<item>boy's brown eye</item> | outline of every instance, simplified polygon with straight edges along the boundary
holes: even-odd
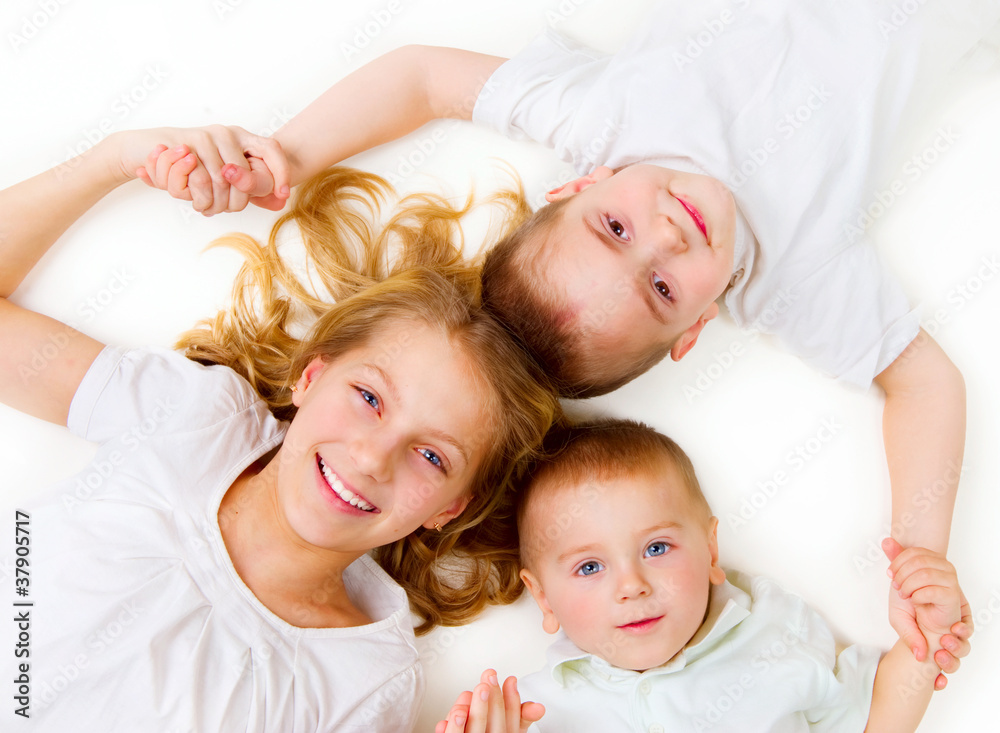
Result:
[[[608,219],[608,225],[614,235],[620,238],[624,236],[625,232],[624,226],[618,221],[613,219]]]

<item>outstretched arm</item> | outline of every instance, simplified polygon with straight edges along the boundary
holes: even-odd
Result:
[[[484,84],[505,59],[453,48],[411,45],[395,50],[358,69],[335,84],[282,127],[272,136],[287,156],[290,176],[279,176],[267,166],[219,165],[217,157],[204,163],[211,176],[188,181],[184,171],[171,170],[177,166],[158,164],[158,173],[146,182],[185,200],[193,200],[198,212],[240,211],[248,202],[218,187],[219,181],[248,195],[255,205],[280,210],[288,196],[287,191],[274,193],[277,181],[290,180],[292,186],[354,155],[403,136],[436,118],[471,119],[476,100]]]
[[[200,149],[228,147],[236,143],[241,150],[258,150],[267,141],[237,128],[211,128],[204,130],[162,129],[114,133],[77,158],[0,192],[0,401],[24,412],[65,426],[70,404],[82,378],[104,345],[57,321],[19,307],[7,300],[40,258],[74,222],[109,192],[135,177],[147,161],[147,153],[160,143],[169,146],[179,160],[191,160]]]
[[[964,452],[966,405],[964,380],[940,346],[922,329],[912,344],[875,380],[885,391],[883,431],[892,492],[892,537],[905,547],[924,547],[946,555],[956,493]],[[912,622],[912,607],[890,592],[890,622],[917,657],[922,660],[928,651],[927,642],[939,643],[939,638],[930,639]]]

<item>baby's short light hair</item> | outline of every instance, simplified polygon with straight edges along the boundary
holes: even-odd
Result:
[[[606,418],[553,428],[546,437],[542,454],[521,484],[518,498],[517,521],[522,566],[528,567],[533,554],[542,545],[526,537],[524,530],[532,500],[540,494],[565,488],[599,484],[625,478],[644,477],[661,478],[665,469],[673,468],[681,480],[692,510],[708,524],[713,513],[702,491],[691,460],[675,441],[642,423],[631,420]]]
[[[559,301],[545,270],[546,250],[553,231],[562,222],[561,209],[571,198],[563,198],[543,207],[489,250],[484,258],[482,270],[482,304],[513,334],[549,377],[562,397],[587,398],[608,393],[633,380],[657,364],[669,353],[674,343],[645,343],[634,353],[624,356],[619,349],[610,348],[579,318],[569,317],[565,304]]]

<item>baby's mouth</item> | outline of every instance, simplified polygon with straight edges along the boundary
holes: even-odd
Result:
[[[696,225],[708,241],[707,227],[704,218],[698,209],[681,198],[675,197],[681,204],[694,221]]]
[[[317,453],[317,460],[319,468],[327,484],[331,489],[340,499],[364,512],[375,513],[379,512],[378,508],[373,505],[357,494],[346,488],[343,483],[339,478],[325,463],[321,457]]]

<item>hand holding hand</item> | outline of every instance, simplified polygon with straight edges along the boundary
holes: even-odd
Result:
[[[474,690],[461,693],[446,719],[439,722],[435,728],[435,733],[525,733],[533,722],[537,722],[544,715],[544,706],[533,702],[521,703],[515,677],[507,677],[501,690],[495,670],[488,669],[481,675],[481,682]]]
[[[887,538],[881,545],[891,563],[888,572],[892,580],[889,599],[889,621],[919,662],[925,660],[928,649],[928,640],[939,643],[942,648],[935,651],[934,660],[943,672],[952,673],[958,670],[961,658],[967,655],[972,647],[968,641],[973,629],[971,609],[959,586],[955,569],[942,555],[923,548],[909,548],[905,550],[893,538]],[[948,682],[944,674],[939,674],[935,681],[935,690],[943,689]]]
[[[152,187],[168,191],[173,197],[192,202],[194,209],[208,216],[225,211],[241,211],[249,202],[273,210],[282,209],[289,195],[290,170],[286,157],[275,140],[258,136],[238,127],[211,126],[187,130],[167,128],[145,132],[146,147],[142,149],[140,159],[132,154],[129,171]],[[159,133],[158,139],[150,133]]]

